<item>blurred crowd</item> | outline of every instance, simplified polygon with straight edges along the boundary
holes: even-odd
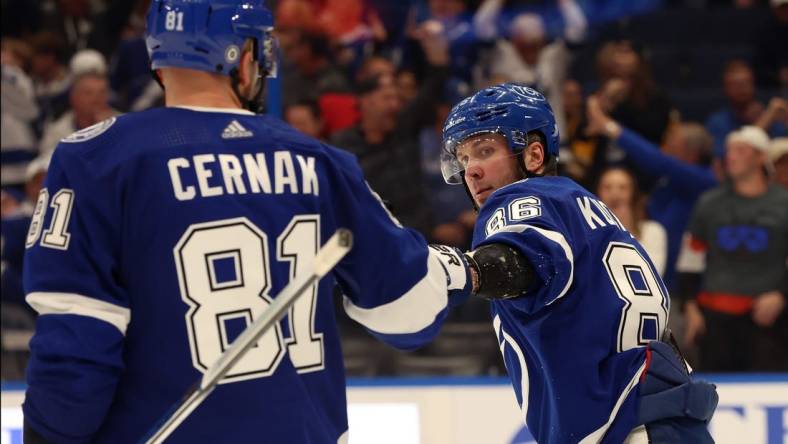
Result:
[[[268,87],[278,93],[268,112],[278,114],[297,129],[356,155],[371,185],[403,224],[416,228],[431,241],[467,248],[476,215],[462,187],[446,186],[440,172],[441,126],[452,105],[482,87],[506,81],[523,83],[542,91],[553,106],[561,135],[560,171],[599,195],[648,252],[672,293],[671,323],[692,364],[704,371],[788,371],[788,322],[785,305],[788,289],[788,30],[788,0],[645,0],[281,0],[267,3],[274,9],[280,49],[279,79]],[[24,301],[21,280],[26,233],[52,152],[60,139],[114,115],[163,105],[162,90],[150,74],[144,40],[146,0],[2,0],[2,277],[3,379],[21,379],[34,313]],[[434,345],[407,355],[380,346],[341,314],[348,374],[500,374],[502,369],[485,302],[476,301],[459,308]]]

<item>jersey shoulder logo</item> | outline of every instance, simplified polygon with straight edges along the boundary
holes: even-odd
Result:
[[[100,135],[109,129],[116,121],[116,117],[115,116],[75,132],[61,140],[61,142],[70,143],[78,143],[87,141]]]
[[[223,131],[221,136],[223,139],[244,138],[253,136],[253,133],[245,128],[236,120],[232,120],[228,125]]]

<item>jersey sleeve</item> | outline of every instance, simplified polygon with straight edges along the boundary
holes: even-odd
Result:
[[[428,247],[424,238],[416,231],[403,226],[386,208],[378,196],[366,183],[355,159],[348,162],[332,190],[332,205],[336,226],[348,228],[354,233],[354,245],[347,257],[335,268],[334,273],[344,293],[343,305],[348,316],[361,324],[377,338],[397,348],[412,349],[429,342],[437,333],[450,307],[459,303],[470,294],[470,280],[464,259],[454,250],[443,246]]]
[[[117,244],[119,240],[119,201],[111,196],[116,186],[111,174],[102,173],[100,167],[73,150],[74,146],[63,143],[55,151],[42,192],[39,196],[26,241],[24,284],[27,302],[39,313],[35,333],[30,343],[31,355],[27,372],[28,387],[23,408],[26,423],[50,442],[76,443],[89,441],[101,424],[113,398],[117,381],[124,366],[122,356],[125,331],[130,320],[129,302],[118,280]]]
[[[477,222],[474,235],[474,247],[496,243],[506,244],[520,251],[533,267],[540,281],[531,285],[532,290],[520,297],[508,300],[516,308],[528,314],[533,313],[565,296],[574,281],[574,254],[571,248],[572,241],[557,213],[558,209],[548,200],[538,195],[521,194],[514,191],[503,190],[493,194],[481,209]]]

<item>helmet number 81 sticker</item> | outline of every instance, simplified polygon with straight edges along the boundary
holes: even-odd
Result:
[[[167,11],[165,18],[165,29],[168,31],[183,31],[183,17],[184,13],[181,11]]]

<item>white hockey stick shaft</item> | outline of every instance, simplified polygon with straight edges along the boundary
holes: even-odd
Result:
[[[146,440],[146,444],[160,444],[187,418],[214,389],[218,383],[230,370],[234,365],[267,331],[284,317],[289,309],[302,294],[332,269],[352,248],[352,233],[346,229],[339,229],[318,252],[314,259],[313,268],[310,273],[295,276],[274,300],[262,315],[245,330],[204,374],[199,384],[158,429],[155,433]]]

